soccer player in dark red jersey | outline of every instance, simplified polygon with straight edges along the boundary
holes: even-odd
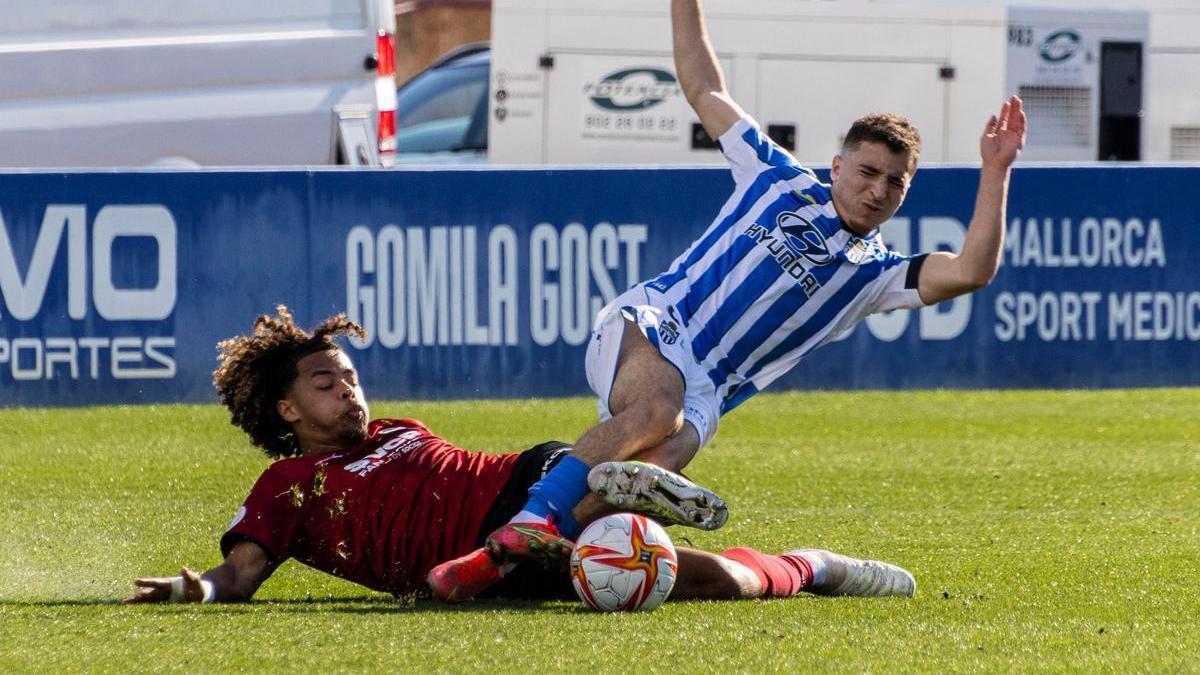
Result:
[[[518,454],[485,454],[459,449],[413,419],[370,419],[367,404],[353,364],[333,340],[340,335],[365,335],[360,327],[339,315],[324,321],[311,334],[297,327],[285,307],[275,317],[259,316],[252,334],[222,341],[214,382],[234,424],[246,431],[253,443],[277,460],[261,474],[220,543],[225,562],[201,574],[182,567],[179,577],[138,578],[126,603],[177,601],[247,601],[278,566],[289,558],[371,589],[399,595],[428,592],[427,577],[435,564],[479,548],[487,535],[521,509],[530,487],[570,450],[565,444],[550,441]],[[798,550],[774,557],[748,548],[731,549],[720,555],[680,547],[678,576],[672,599],[729,599],[790,596],[802,590],[818,594],[869,596],[912,595],[916,587],[911,575],[896,566],[814,550]],[[533,561],[497,559],[476,568],[491,576],[487,596],[532,598],[569,597],[573,594],[565,569],[548,569]],[[434,594],[447,601],[456,601],[454,584],[442,579]]]

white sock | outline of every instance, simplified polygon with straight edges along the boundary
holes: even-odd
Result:
[[[540,516],[527,510],[521,510],[520,512],[511,518],[509,522],[516,523],[527,523],[548,524],[548,519],[544,516]]]
[[[812,571],[812,577],[810,584],[818,587],[824,584],[827,571],[827,564],[824,558],[815,551],[809,550],[800,552],[799,556],[803,558],[809,565]]]

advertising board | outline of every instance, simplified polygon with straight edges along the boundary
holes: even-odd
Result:
[[[7,173],[0,179],[0,405],[69,405],[214,400],[210,382],[218,340],[248,331],[255,317],[285,303],[305,327],[343,310],[370,330],[368,339],[349,348],[373,398],[519,397],[587,394],[582,355],[596,310],[630,284],[662,272],[707,226],[733,185],[726,170],[647,169]],[[1003,266],[993,284],[974,295],[920,310],[872,316],[842,340],[814,353],[775,385],[782,388],[962,388],[1159,386],[1200,384],[1200,237],[1189,199],[1200,168],[1171,167],[1017,168],[1012,183]],[[883,237],[899,252],[960,247],[973,207],[977,171],[965,168],[923,168],[899,214],[883,227]]]

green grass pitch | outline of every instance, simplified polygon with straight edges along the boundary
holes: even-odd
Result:
[[[673,530],[674,539],[714,551],[740,543],[774,551],[810,545],[897,562],[914,572],[920,586],[914,600],[825,599],[713,603],[671,603],[648,614],[606,615],[586,611],[580,603],[474,602],[450,608],[425,600],[393,600],[288,562],[247,605],[121,607],[134,575],[174,574],[183,563],[203,570],[218,562],[217,539],[266,461],[214,405],[52,410],[0,410],[0,505],[5,531],[0,538],[0,671],[341,671],[494,672],[565,671],[750,672],[774,670],[1200,672],[1200,389],[1090,392],[971,392],[763,394],[724,420],[719,436],[688,471],[723,495],[732,507],[727,527],[713,533]],[[548,438],[572,439],[595,419],[591,401],[571,400],[423,403],[375,402],[374,416],[415,416],[460,446],[515,451]]]

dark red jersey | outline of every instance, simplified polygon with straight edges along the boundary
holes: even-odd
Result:
[[[367,438],[348,452],[324,453],[275,461],[258,479],[220,544],[225,556],[237,542],[247,538],[261,544],[276,563],[291,557],[317,569],[376,590],[400,594],[423,588],[423,578],[434,565],[472,551],[486,514],[511,473],[518,454],[490,455],[458,449],[413,419],[381,419],[370,422]]]

